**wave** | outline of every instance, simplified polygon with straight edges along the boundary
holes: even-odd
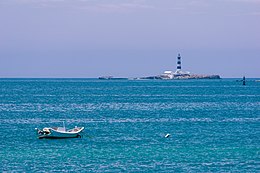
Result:
[[[207,122],[211,123],[232,122],[240,122],[244,123],[249,122],[260,122],[260,118],[208,118],[117,118],[82,118],[74,119],[76,118],[69,119],[65,119],[47,118],[18,118],[16,119],[0,119],[0,122],[6,124],[41,124],[50,123],[48,124],[55,123],[61,123],[64,121],[69,124],[86,123],[84,124],[93,123],[144,123],[166,123],[185,122]]]

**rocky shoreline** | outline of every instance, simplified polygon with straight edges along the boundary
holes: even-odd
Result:
[[[220,79],[222,78],[218,75],[204,75],[190,74],[192,75],[187,75],[175,76],[172,78],[168,78],[164,76],[151,76],[147,77],[133,78],[136,80],[141,80],[145,79],[150,80],[170,80],[185,79]]]

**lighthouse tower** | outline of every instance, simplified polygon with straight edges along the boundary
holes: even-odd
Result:
[[[181,77],[179,76],[183,77],[191,75],[190,74],[190,72],[186,71],[182,71],[181,62],[181,56],[182,55],[178,54],[177,59],[177,68],[174,74],[174,77]]]
[[[176,73],[182,72],[181,71],[181,58],[180,54],[178,54],[177,61],[177,68]]]

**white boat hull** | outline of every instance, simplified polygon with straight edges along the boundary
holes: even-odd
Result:
[[[79,127],[66,131],[63,130],[63,131],[53,128],[44,128],[42,131],[37,129],[38,133],[38,138],[40,139],[47,138],[54,139],[71,138],[80,138],[82,137],[82,133],[84,129],[84,127]]]

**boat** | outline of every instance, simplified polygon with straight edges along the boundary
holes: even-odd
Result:
[[[71,138],[80,138],[82,137],[82,133],[84,129],[84,127],[79,127],[75,126],[74,128],[67,130],[66,130],[65,126],[63,127],[46,127],[41,130],[37,128],[34,129],[37,131],[38,138],[41,139],[45,138],[54,139]]]

